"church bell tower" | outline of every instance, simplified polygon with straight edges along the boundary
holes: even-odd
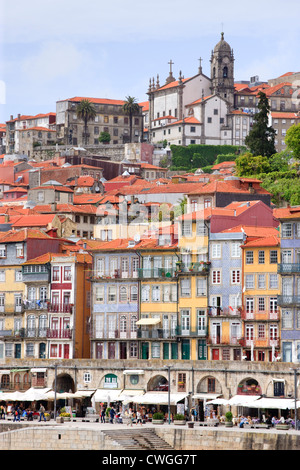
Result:
[[[221,35],[221,39],[216,45],[211,55],[211,79],[212,85],[211,89],[213,94],[219,94],[223,98],[229,102],[232,107],[234,104],[234,58],[233,51],[228,43],[224,39],[224,34],[222,31]]]

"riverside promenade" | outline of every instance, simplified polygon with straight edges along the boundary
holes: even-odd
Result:
[[[216,427],[201,427],[196,421],[192,429],[186,425],[180,426],[173,424],[154,425],[150,423],[134,425],[87,422],[77,418],[76,420],[59,424],[52,420],[45,422],[40,422],[36,420],[32,422],[17,422],[1,421],[0,426],[0,449],[5,450],[84,450],[119,451],[174,452],[183,451],[187,452],[207,450],[266,450],[300,450],[300,432],[291,428],[289,430],[241,428],[236,427],[228,428],[223,425]]]

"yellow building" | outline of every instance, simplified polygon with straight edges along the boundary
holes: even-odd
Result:
[[[247,360],[253,360],[270,362],[274,361],[279,351],[280,341],[280,318],[277,303],[277,297],[280,293],[280,278],[277,272],[277,264],[280,254],[280,240],[276,229],[260,227],[260,238],[248,236],[246,242],[242,247],[243,255],[243,310],[242,314],[243,322],[243,337],[242,341],[243,353],[247,358]]]
[[[186,360],[198,360],[207,358],[207,325],[208,303],[207,297],[208,293],[208,277],[210,264],[208,260],[208,230],[204,215],[204,211],[200,210],[183,215],[178,218],[178,246],[180,253],[181,263],[178,267],[178,279],[179,289],[178,306],[179,318],[180,358]]]
[[[170,232],[167,230],[162,230],[157,239],[145,240],[145,243],[137,249],[140,259],[139,279],[140,283],[140,317],[137,323],[138,329],[137,334],[140,341],[140,357],[143,359],[178,359],[178,346],[177,342],[178,324],[178,278],[176,272],[176,263],[179,258],[178,253],[177,240],[174,236],[174,226],[170,226]]]

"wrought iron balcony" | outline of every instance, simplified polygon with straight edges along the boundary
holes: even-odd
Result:
[[[300,296],[288,295],[281,295],[277,296],[277,302],[278,306],[299,306],[300,304]]]
[[[55,313],[73,313],[73,304],[68,304],[52,303],[48,303],[48,312]]]
[[[300,273],[300,263],[280,263],[282,264],[278,264],[277,272],[281,274],[285,274]]]

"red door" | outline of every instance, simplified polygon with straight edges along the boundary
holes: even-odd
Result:
[[[219,360],[219,349],[213,349],[212,352],[212,359],[215,360]]]

